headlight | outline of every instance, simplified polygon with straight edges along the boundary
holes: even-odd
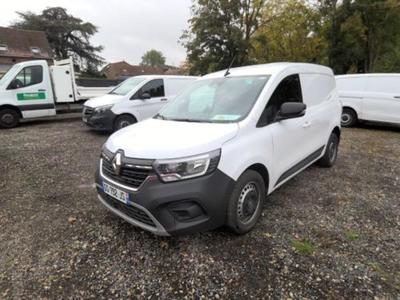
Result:
[[[157,160],[154,164],[155,169],[162,181],[166,182],[170,182],[182,180],[201,176],[213,172],[217,168],[221,153],[220,149],[207,153],[194,156],[177,159]]]
[[[113,104],[109,105],[107,105],[98,107],[94,109],[94,112],[97,113],[102,113],[106,112],[106,111],[111,109],[113,106]]]

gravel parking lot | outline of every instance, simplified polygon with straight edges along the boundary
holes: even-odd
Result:
[[[174,238],[160,238],[136,228],[110,213],[97,202],[92,181],[101,146],[108,136],[89,131],[79,119],[25,124],[16,129],[0,131],[0,298],[146,298],[150,299],[199,298],[231,299],[240,298],[347,298],[400,297],[400,128],[368,126],[343,130],[339,156],[336,166],[330,170],[313,166],[289,182],[266,199],[262,220],[253,232],[243,236],[236,236],[223,229],[210,232]]]

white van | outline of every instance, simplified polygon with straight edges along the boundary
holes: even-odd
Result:
[[[132,124],[154,116],[161,108],[175,97],[177,93],[195,81],[199,77],[185,76],[144,75],[129,78],[113,89],[106,95],[88,100],[84,105],[82,120],[92,129],[106,131],[115,131]]]
[[[307,167],[317,161],[324,167],[331,167],[336,160],[340,135],[340,119],[342,108],[337,96],[333,72],[329,68],[312,64],[276,63],[272,64],[236,68],[208,75],[196,81],[166,106],[154,117],[123,129],[111,135],[103,147],[96,178],[98,198],[109,210],[131,223],[159,235],[172,235],[213,229],[226,224],[236,233],[242,234],[252,229],[260,217],[265,197]],[[309,178],[310,184],[318,185],[318,178]]]
[[[359,121],[370,121],[400,124],[400,74],[356,74],[348,75],[336,76],[337,87],[340,99],[343,103],[342,126],[353,126]]]

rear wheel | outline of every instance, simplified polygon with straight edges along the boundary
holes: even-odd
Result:
[[[338,136],[334,133],[331,133],[331,135],[327,144],[324,156],[318,161],[318,165],[322,166],[323,167],[331,167],[335,164],[337,157],[338,152],[339,140]]]
[[[357,122],[357,116],[356,112],[352,109],[348,108],[344,108],[341,117],[341,125],[345,127],[350,127],[354,126]]]
[[[252,170],[248,170],[240,176],[235,186],[228,205],[227,222],[228,227],[237,234],[243,234],[248,232],[254,228],[261,215],[264,197],[265,197],[265,185],[262,176],[257,172]]]
[[[116,131],[117,131],[128,126],[133,124],[137,122],[135,118],[129,115],[120,115],[122,116],[118,116],[115,121],[114,124],[113,130]]]
[[[12,128],[16,127],[19,123],[20,117],[19,113],[16,110],[7,108],[5,109],[0,110],[0,128]]]

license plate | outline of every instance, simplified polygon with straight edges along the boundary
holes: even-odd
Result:
[[[118,200],[126,204],[128,204],[129,198],[129,194],[114,187],[104,182],[103,183],[103,189],[105,193]]]

